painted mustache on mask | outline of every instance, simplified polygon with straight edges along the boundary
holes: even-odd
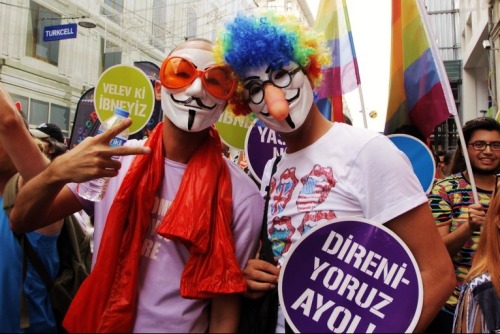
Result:
[[[210,110],[214,109],[217,105],[218,104],[215,104],[212,106],[205,105],[199,98],[195,97],[189,97],[188,99],[184,100],[179,100],[174,97],[172,93],[170,96],[174,102],[182,104],[187,105],[193,101],[195,101],[198,107]],[[195,107],[197,106],[188,105],[191,107]]]

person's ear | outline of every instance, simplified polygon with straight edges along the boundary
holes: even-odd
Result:
[[[162,86],[160,81],[159,80],[155,80],[154,84],[154,88],[155,98],[157,100],[161,100],[161,88]]]

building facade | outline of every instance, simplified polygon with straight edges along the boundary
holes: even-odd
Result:
[[[239,11],[249,11],[264,7],[283,12],[292,12],[310,25],[314,26],[314,18],[306,0],[142,0],[13,0],[8,2],[0,2],[0,81],[15,100],[20,101],[31,126],[49,122],[59,125],[67,137],[70,134],[77,104],[83,93],[95,85],[101,74],[108,68],[117,64],[133,65],[137,61],[151,62],[159,66],[171,49],[189,37],[196,36],[214,40],[219,25]],[[496,64],[500,62],[500,8],[498,0],[423,0],[429,14],[430,23],[449,77],[461,123],[480,115],[496,113],[499,79],[496,73]],[[44,27],[77,23],[76,38],[51,41],[43,41]],[[442,149],[453,149],[456,142],[455,122],[451,121],[438,127],[434,136],[435,143]]]
[[[461,44],[459,32],[460,20],[460,13],[458,0],[425,0],[424,3],[428,13],[429,21],[436,44],[445,67],[455,101],[457,112],[462,118],[462,65]],[[453,150],[456,146],[457,136],[455,119],[451,118],[437,127],[431,137],[431,145],[435,152]]]
[[[495,89],[491,90],[495,82],[494,76],[492,72],[494,70],[490,61],[494,61],[494,55],[491,49],[487,47],[489,40],[489,32],[490,28],[489,17],[489,0],[460,0],[460,30],[462,61],[463,90],[462,99],[462,111],[463,117],[460,119],[464,122],[473,118],[486,114],[492,105],[491,113],[496,108],[495,95]]]
[[[496,110],[496,117],[500,122],[499,101],[500,76],[497,70],[497,65],[500,64],[500,21],[500,1],[496,0],[488,0],[488,27],[489,35],[488,35],[490,60],[489,65],[491,72],[492,88],[495,93],[492,100],[494,101],[494,113]]]
[[[102,73],[108,68],[117,64],[132,65],[138,61],[150,62],[159,66],[168,53],[177,45],[190,37],[200,37],[214,40],[219,26],[226,20],[240,11],[249,11],[268,6],[280,11],[291,11],[307,22],[313,24],[312,16],[305,0],[253,1],[249,0],[142,0],[13,0],[0,3],[0,81],[13,98],[21,102],[23,111],[33,127],[45,122],[56,123],[69,138],[74,118],[76,106],[83,93],[94,86]],[[53,41],[44,41],[44,28],[74,23],[77,37]]]

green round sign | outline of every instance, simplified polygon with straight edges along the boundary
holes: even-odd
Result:
[[[154,91],[150,80],[144,72],[136,67],[125,65],[115,65],[106,70],[100,77],[95,88],[94,97],[94,106],[99,119],[102,122],[114,114],[115,107],[119,107],[128,111],[133,122],[129,130],[131,135],[138,132],[148,123],[153,113],[155,100]]]
[[[225,110],[219,118],[218,122],[216,122],[215,126],[219,133],[222,141],[227,145],[233,148],[241,151],[245,150],[245,141],[248,130],[252,125],[254,120],[256,117],[252,113],[245,116],[241,115],[240,116],[236,116],[229,111]]]

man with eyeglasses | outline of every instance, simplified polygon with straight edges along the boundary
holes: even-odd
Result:
[[[240,80],[237,96],[241,101],[231,106],[242,112],[252,112],[268,127],[278,132],[287,146],[273,174],[272,168],[276,158],[268,162],[262,180],[263,196],[269,188],[269,207],[265,221],[268,239],[272,242],[272,252],[279,261],[275,264],[252,258],[248,263],[245,272],[249,288],[247,296],[256,299],[261,298],[265,292],[276,288],[279,272],[288,250],[313,227],[336,217],[356,216],[374,220],[394,231],[408,246],[418,263],[423,281],[424,293],[423,309],[415,329],[417,332],[423,330],[437,312],[453,288],[453,275],[451,261],[435,227],[426,197],[407,159],[388,138],[373,131],[330,121],[323,117],[314,101],[314,89],[321,83],[321,66],[328,65],[331,53],[321,35],[300,23],[296,18],[272,12],[261,14],[241,14],[227,24],[219,37],[216,51],[237,74]],[[277,333],[285,331],[284,316],[278,307]]]
[[[500,125],[495,119],[487,117],[480,117],[467,122],[462,129],[479,200],[479,203],[475,203],[469,173],[466,169],[466,165],[460,142],[450,164],[452,174],[441,180],[437,181],[428,196],[430,205],[438,230],[444,241],[454,264],[456,275],[456,288],[426,332],[437,332],[450,333],[452,330],[454,313],[461,290],[463,280],[467,275],[481,235],[481,229],[496,183],[496,174],[500,172]]]
[[[69,332],[236,332],[239,318],[240,294],[246,290],[246,282],[241,270],[249,258],[254,257],[258,244],[263,202],[255,183],[235,164],[221,156],[221,141],[214,125],[233,95],[237,79],[229,67],[216,63],[212,49],[214,44],[204,39],[190,39],[174,49],[161,65],[160,80],[155,83],[155,93],[161,96],[164,121],[157,126],[146,141],[129,140],[122,150],[142,147],[136,153],[149,153],[135,157],[120,157],[119,161],[112,158],[121,149],[107,146],[111,137],[130,125],[129,119],[101,135],[87,139],[63,156],[57,159],[42,174],[22,189],[11,217],[14,227],[21,232],[33,228],[32,221],[45,223],[58,217],[44,214],[47,212],[56,213],[60,218],[82,208],[95,216],[95,247],[92,272],[77,293],[63,324]],[[104,198],[95,204],[77,197],[74,183],[64,186],[68,182],[84,182],[100,172],[100,176],[117,176],[111,179]],[[107,175],[102,175],[102,168],[108,171]],[[41,210],[41,207],[51,207],[51,210]]]

